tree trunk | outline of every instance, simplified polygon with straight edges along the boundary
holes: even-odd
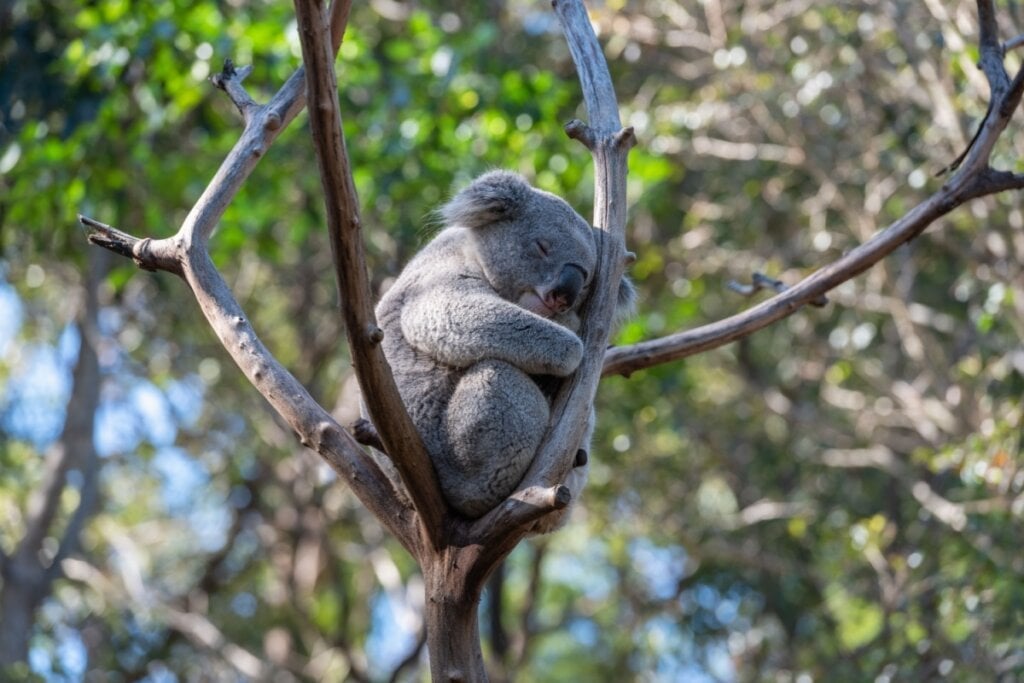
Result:
[[[488,681],[482,653],[478,619],[478,611],[482,582],[475,582],[472,586],[467,580],[468,571],[473,564],[464,549],[450,546],[433,555],[423,566],[425,586],[425,618],[431,675],[433,683],[478,683]]]
[[[60,562],[79,548],[79,534],[94,511],[99,463],[94,443],[94,424],[100,396],[100,371],[96,348],[97,339],[98,291],[110,265],[107,253],[90,253],[88,274],[84,287],[84,301],[77,320],[81,341],[79,356],[72,375],[72,391],[68,402],[65,423],[59,440],[45,456],[43,480],[29,498],[24,533],[15,550],[0,566],[2,582],[0,590],[0,672],[6,666],[26,662],[37,608],[50,594],[53,581],[60,576]],[[59,523],[61,497],[67,486],[67,472],[78,469],[83,475],[79,504],[62,530]],[[39,559],[44,542],[47,537],[60,538],[57,551],[47,565]]]
[[[0,590],[0,622],[3,626],[0,630],[0,674],[7,667],[19,663],[27,662],[29,643],[33,628],[33,616],[38,603],[36,590],[31,576],[26,576],[23,568],[12,562],[4,569],[3,586]]]

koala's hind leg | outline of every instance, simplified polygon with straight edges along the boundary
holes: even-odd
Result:
[[[448,405],[446,420],[451,449],[449,467],[438,467],[442,487],[449,502],[461,513],[470,517],[480,517],[512,493],[530,465],[543,437],[549,418],[548,401],[532,379],[517,368],[503,361],[485,360],[470,367],[460,380]]]

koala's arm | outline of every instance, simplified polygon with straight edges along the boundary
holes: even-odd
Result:
[[[555,323],[532,313],[487,291],[457,288],[449,286],[424,290],[406,300],[401,313],[401,325],[404,336],[413,347],[446,365],[463,368],[485,359],[493,359],[505,361],[527,373],[567,376],[577,368],[582,358],[583,348],[581,340],[571,331]]]

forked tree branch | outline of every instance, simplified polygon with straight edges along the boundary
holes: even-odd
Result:
[[[364,254],[359,205],[349,163],[341,122],[333,55],[329,45],[323,6],[320,0],[296,0],[295,7],[307,76],[310,124],[323,190],[332,255],[338,283],[339,299],[353,364],[365,404],[385,450],[396,467],[419,514],[426,537],[435,549],[441,548],[446,506],[441,496],[439,482],[424,444],[401,399],[390,368],[380,345],[383,333],[376,323]]]
[[[265,106],[252,105],[240,92],[240,83],[229,83],[244,74],[226,68],[219,84],[240,107],[246,122],[240,138],[175,235],[165,239],[139,239],[91,219],[79,217],[90,230],[89,241],[120,254],[131,256],[142,269],[172,271],[187,281],[211,327],[240,369],[273,407],[292,426],[303,444],[317,451],[348,484],[368,509],[376,515],[412,553],[420,542],[414,511],[404,506],[379,466],[281,364],[266,349],[223,279],[209,258],[206,242],[227,207],[270,144],[305,105],[305,68],[300,67]],[[333,52],[339,47],[349,13],[350,0],[335,0],[330,7]]]
[[[580,333],[585,349],[582,362],[573,375],[564,382],[553,403],[551,422],[539,451],[515,493],[507,501],[479,521],[474,529],[480,532],[489,531],[483,551],[482,565],[509,552],[526,533],[530,522],[549,511],[566,507],[568,490],[560,485],[573,465],[576,451],[580,447],[600,377],[603,353],[606,348],[620,281],[627,257],[624,242],[626,218],[626,176],[628,152],[636,142],[632,128],[622,128],[617,101],[605,57],[581,0],[556,0],[552,3],[559,19],[578,74],[590,124],[575,120],[566,125],[567,134],[583,143],[591,152],[595,165],[594,225],[605,233],[599,244],[597,274],[593,293],[581,312],[582,326]]]
[[[903,244],[915,238],[936,220],[969,200],[1007,190],[1024,188],[1024,175],[993,169],[989,164],[993,148],[1020,104],[1024,85],[1024,67],[1011,82],[1005,71],[1003,46],[999,42],[994,9],[991,0],[979,0],[980,54],[979,65],[989,82],[991,91],[988,113],[968,148],[952,166],[959,169],[941,188],[901,218],[858,247],[779,294],[746,311],[698,328],[627,346],[611,348],[605,353],[603,375],[627,375],[641,369],[695,355],[739,339],[790,315],[806,304],[813,302],[835,287],[866,270]]]

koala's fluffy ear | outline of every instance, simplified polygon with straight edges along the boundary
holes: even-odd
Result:
[[[461,191],[449,202],[440,209],[440,213],[446,225],[456,225],[471,228],[479,228],[501,220],[506,220],[519,214],[525,206],[532,191],[531,187],[520,175],[506,171],[492,171],[481,176]]]
[[[635,312],[637,295],[636,289],[629,275],[623,274],[620,283],[615,310],[612,322],[612,328],[613,332],[618,329],[629,319],[633,316]]]
[[[620,281],[614,313],[611,323],[612,334],[635,314],[637,292],[634,284],[628,274],[624,273]],[[606,238],[606,232],[593,228],[595,238],[598,242]],[[635,255],[628,254],[626,264],[627,268],[635,259]]]

